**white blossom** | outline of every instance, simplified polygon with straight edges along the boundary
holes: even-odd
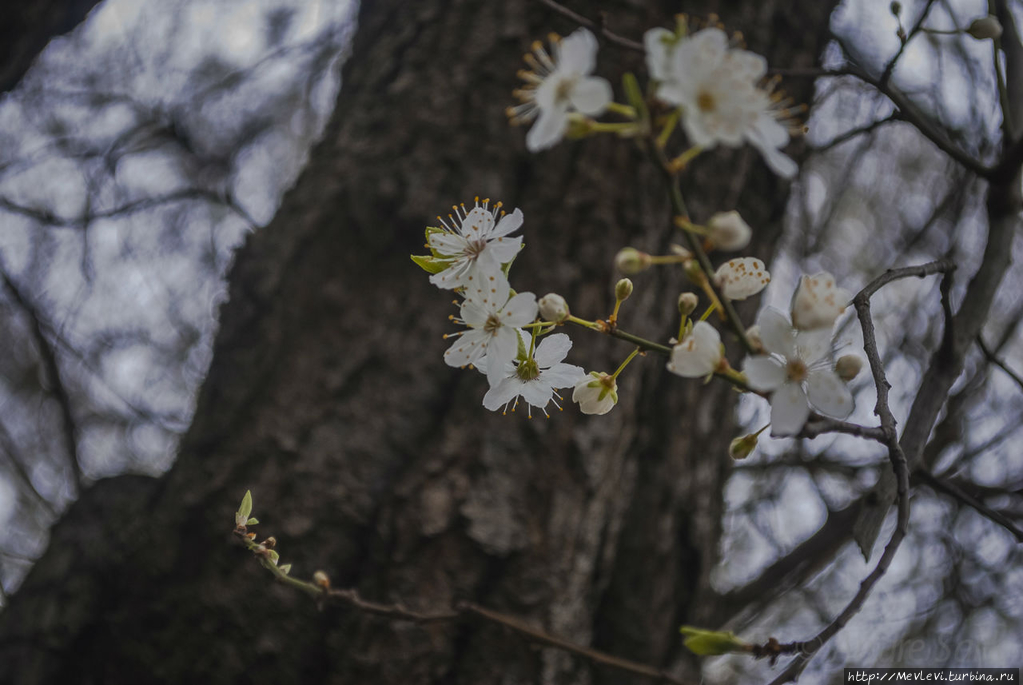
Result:
[[[547,415],[547,406],[552,401],[561,410],[558,400],[563,398],[555,391],[561,388],[574,386],[585,373],[582,367],[562,363],[572,346],[570,338],[564,334],[553,334],[543,338],[537,346],[532,357],[526,360],[518,359],[494,365],[489,354],[486,363],[491,386],[483,400],[483,406],[492,412],[502,407],[505,414],[510,403],[515,411],[520,397],[529,405],[529,417],[533,406],[540,409]]]
[[[448,222],[438,216],[444,230],[429,233],[428,246],[437,252],[441,259],[451,259],[450,265],[444,270],[430,277],[430,282],[445,290],[472,286],[474,281],[500,272],[501,265],[512,260],[522,247],[522,236],[510,237],[508,234],[518,229],[523,224],[523,213],[517,208],[509,216],[501,209],[502,203],[498,202],[491,208],[487,199],[481,205],[476,197],[476,205],[467,212],[464,205],[454,206],[455,215],[448,214]]]
[[[749,257],[732,259],[719,266],[715,273],[714,278],[724,296],[731,300],[743,300],[761,291],[771,280],[770,274],[761,260]]]
[[[594,415],[603,415],[610,411],[618,401],[616,378],[610,374],[594,371],[577,382],[573,391],[572,400],[580,405],[580,411],[585,414]]]
[[[844,289],[836,287],[835,280],[830,273],[822,272],[812,276],[803,275],[791,301],[791,316],[794,327],[800,330],[809,330],[819,328],[831,329],[835,321],[845,309],[851,299],[850,293]]]
[[[678,344],[674,345],[667,368],[671,372],[687,378],[701,378],[713,373],[720,366],[722,359],[722,350],[720,334],[713,326],[704,321],[697,321],[691,330]]]
[[[532,47],[533,54],[526,54],[526,60],[532,70],[519,72],[520,77],[528,83],[514,93],[523,103],[509,109],[508,113],[513,123],[528,122],[537,119],[527,135],[526,142],[528,150],[535,152],[552,146],[563,137],[568,127],[571,112],[576,111],[588,116],[595,116],[603,112],[612,99],[611,84],[603,78],[590,76],[595,66],[598,45],[595,37],[590,31],[580,28],[564,39],[552,38],[550,55],[538,40]]]
[[[853,410],[853,399],[850,391],[833,370],[829,357],[831,335],[828,329],[796,331],[780,311],[768,306],[757,319],[767,356],[746,357],[744,369],[749,386],[754,390],[771,393],[771,414],[772,434],[780,436],[799,434],[809,416],[811,405],[823,414],[843,419]]]
[[[538,308],[535,295],[531,293],[519,293],[509,299],[510,287],[504,275],[499,272],[495,275],[487,276],[484,282],[468,289],[460,310],[460,317],[454,320],[469,327],[468,330],[453,334],[459,337],[444,354],[445,362],[450,366],[461,367],[476,363],[486,354],[489,360],[488,381],[493,384],[501,370],[502,365],[515,357],[518,351],[519,337],[518,328],[535,320]]]
[[[684,130],[693,145],[708,149],[720,144],[735,148],[747,142],[757,148],[775,173],[787,178],[793,177],[798,169],[797,164],[778,150],[789,143],[789,131],[778,121],[788,113],[779,108],[769,92],[757,86],[767,71],[766,59],[749,51],[729,47],[727,35],[721,29],[710,27],[681,39],[663,28],[652,29],[644,35],[648,67],[654,79],[659,82],[656,94],[661,100],[682,107]]]
[[[751,228],[742,218],[738,212],[733,210],[728,212],[714,214],[708,222],[707,227],[709,231],[708,237],[715,247],[724,250],[739,250],[744,248],[749,244],[752,234]]]

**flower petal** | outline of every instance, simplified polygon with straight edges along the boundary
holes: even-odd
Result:
[[[723,295],[732,300],[743,300],[761,291],[771,280],[770,274],[761,260],[749,257],[732,259],[720,265],[715,273],[715,279],[719,286]]]
[[[595,67],[598,44],[594,35],[588,29],[580,28],[562,40],[559,45],[557,65],[557,72],[562,72],[586,75],[591,73]]]
[[[792,359],[795,355],[795,348],[794,333],[788,320],[783,313],[772,307],[766,307],[761,313],[757,320],[761,340],[765,348],[769,352],[781,355],[787,359]]]
[[[849,292],[836,286],[834,278],[830,273],[822,272],[813,275],[803,275],[791,301],[791,313],[794,327],[805,330],[819,328],[826,328],[830,329],[849,303],[851,296]]]
[[[523,326],[534,321],[538,312],[538,306],[535,294],[528,292],[519,293],[509,300],[502,309],[501,314],[501,321],[504,326],[519,327]]]
[[[431,275],[429,279],[430,283],[442,289],[454,289],[465,285],[465,277],[471,265],[469,260],[463,258],[455,261],[446,269],[436,274]]]
[[[755,390],[765,392],[776,390],[782,386],[787,381],[787,375],[785,367],[777,358],[768,356],[747,357],[743,365],[743,370],[746,375],[749,386]]]
[[[503,264],[513,259],[521,249],[522,243],[522,237],[518,236],[514,237],[500,237],[490,242],[484,250],[484,253],[491,255],[498,264]]]
[[[597,77],[586,77],[578,80],[569,93],[570,102],[575,109],[588,116],[595,116],[601,114],[614,97],[611,85],[607,80]]]
[[[802,388],[797,383],[786,383],[773,393],[771,400],[771,435],[782,436],[799,434],[805,424],[810,412],[806,396]]]
[[[533,380],[520,383],[519,393],[527,403],[533,406],[541,409],[545,408],[553,396],[553,389],[549,384],[545,383],[539,377]]]
[[[463,236],[470,240],[476,240],[484,238],[493,230],[495,222],[492,213],[482,207],[477,206],[470,210],[461,224],[460,229]]]
[[[428,245],[442,255],[447,256],[462,256],[467,246],[467,242],[465,238],[455,234],[435,232],[430,235],[428,241]]]
[[[492,386],[483,398],[483,406],[489,410],[494,411],[504,406],[518,396],[521,385],[521,381],[514,377],[506,377],[495,386]]]
[[[720,335],[716,329],[705,321],[700,321],[695,324],[691,333],[673,347],[670,359],[667,365],[668,370],[678,375],[689,378],[701,378],[713,372],[721,362],[721,342]]]
[[[458,337],[444,354],[444,361],[451,367],[463,367],[473,363],[487,352],[488,343],[490,336],[480,330],[472,329]]]
[[[573,344],[570,337],[566,334],[562,333],[557,333],[542,338],[535,351],[534,358],[539,368],[544,369],[549,368],[562,361],[567,355]]]
[[[493,230],[488,234],[487,239],[493,239],[505,236],[518,229],[523,223],[523,214],[520,209],[516,208],[513,212],[502,217]]]
[[[820,412],[832,417],[844,419],[853,411],[854,401],[851,392],[844,382],[828,367],[810,370],[807,380],[807,391],[810,403]]]
[[[487,377],[491,385],[495,385],[503,374],[505,365],[517,357],[518,347],[518,336],[515,330],[506,326],[502,326],[490,336],[490,341],[486,351],[488,359]]]
[[[553,108],[551,109],[542,109],[539,118],[533,125],[527,135],[526,140],[527,149],[532,152],[536,152],[551,147],[562,138],[568,126],[567,108]]]
[[[558,363],[540,373],[539,380],[553,388],[558,389],[573,386],[585,375],[585,371],[582,367],[570,364]]]
[[[670,56],[673,50],[676,39],[675,34],[661,26],[648,30],[644,35],[644,44],[646,51],[646,60],[648,69],[652,78],[659,81],[664,81],[669,78],[670,70]]]
[[[771,143],[771,137],[777,133],[774,127],[764,122],[769,121],[776,126],[781,127],[769,114],[765,113],[759,120],[757,125],[747,130],[746,136],[750,143],[760,151],[765,161],[772,171],[783,178],[790,179],[795,177],[798,172],[798,164],[779,150],[785,143],[779,145]],[[786,133],[786,144],[788,138]]]
[[[795,337],[796,355],[809,366],[827,356],[831,348],[831,330],[828,328],[809,331],[799,331]]]

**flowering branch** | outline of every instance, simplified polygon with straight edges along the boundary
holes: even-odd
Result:
[[[714,283],[714,269],[700,242],[693,232],[682,230],[683,234],[689,249],[695,257],[706,280],[706,286],[720,304],[723,312],[730,326],[747,352],[752,354],[756,351],[746,335],[745,329],[730,300],[722,295]],[[688,212],[679,185],[678,172],[674,170],[663,150],[654,140],[650,148],[655,161],[662,171],[667,182],[673,211],[676,216],[688,218]]]
[[[877,395],[874,412],[879,418],[897,486],[897,523],[885,549],[872,572],[862,580],[858,591],[834,620],[810,640],[798,643],[799,654],[770,685],[777,685],[796,680],[815,653],[837,634],[862,607],[876,584],[886,572],[908,531],[910,509],[909,498],[909,468],[907,458],[900,443],[895,418],[890,409],[888,395],[891,386],[887,379],[877,344],[874,325],[870,310],[870,298],[882,287],[898,279],[910,277],[923,277],[937,273],[950,274],[956,266],[947,260],[938,260],[923,265],[889,270],[865,286],[855,297],[853,301],[863,334],[865,351],[871,370]]]

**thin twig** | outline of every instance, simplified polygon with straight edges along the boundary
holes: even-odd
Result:
[[[919,468],[912,475],[935,489],[948,495],[971,507],[990,520],[1002,526],[1014,536],[1018,542],[1023,543],[1023,531],[1010,519],[1003,514],[990,508],[954,484],[946,481],[935,476],[925,469]]]
[[[978,335],[977,338],[978,345],[987,360],[992,364],[998,367],[1005,373],[1023,390],[1023,378],[1012,369],[990,349],[983,339],[982,335]]]
[[[884,125],[901,120],[900,113],[896,110],[886,117],[872,121],[871,123],[858,127],[849,130],[836,136],[826,143],[816,146],[811,147],[811,151],[815,153],[820,153],[831,149],[858,136],[870,133]]]
[[[813,438],[826,433],[841,433],[885,443],[886,437],[881,426],[865,426],[818,415],[811,416],[797,437],[806,438]]]
[[[902,41],[898,50],[891,60],[887,63],[879,81],[881,87],[886,87],[888,84],[898,61],[901,57],[910,41],[919,33],[936,0],[928,0],[916,23]]]
[[[599,23],[582,16],[553,0],[539,0],[546,6],[579,25],[599,34],[611,43],[630,50],[641,52],[646,52],[643,44],[610,31],[606,26],[603,17]]]
[[[272,545],[254,542],[245,525],[238,525],[233,531],[260,560],[262,565],[280,581],[304,592],[314,598],[318,603],[337,602],[371,615],[394,621],[408,622],[421,625],[453,623],[473,618],[513,631],[531,642],[550,646],[618,670],[650,678],[657,682],[672,685],[692,685],[658,668],[605,653],[535,627],[516,617],[489,609],[470,602],[459,602],[452,608],[433,611],[412,610],[400,603],[386,604],[363,599],[355,589],[334,589],[321,579],[319,584],[292,577],[275,562],[270,560]]]
[[[756,354],[756,350],[746,335],[746,330],[731,301],[721,293],[714,281],[715,270],[702,246],[701,241],[691,232],[683,229],[682,233],[689,249],[696,259],[706,279],[708,288],[720,304],[726,319],[745,350],[749,354]],[[660,168],[668,186],[673,212],[677,216],[689,219],[688,212],[682,196],[677,173],[672,171],[670,163],[661,149],[651,140],[650,151],[654,161]]]

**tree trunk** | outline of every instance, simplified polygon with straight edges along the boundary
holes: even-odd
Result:
[[[82,22],[100,0],[5,0],[0,10],[0,94],[8,92],[16,86],[51,39],[72,30]]]
[[[612,301],[612,257],[625,244],[662,253],[675,239],[663,182],[632,143],[608,137],[568,143],[536,156],[525,153],[523,132],[508,128],[504,114],[528,42],[554,28],[565,34],[576,28],[535,2],[365,1],[336,112],[301,178],[270,225],[253,236],[237,257],[212,367],[176,465],[164,479],[114,478],[91,487],[53,531],[52,543],[0,619],[0,662],[16,682],[137,683],[331,682],[356,683],[634,682],[615,673],[479,624],[425,627],[387,621],[333,606],[319,612],[305,596],[276,584],[246,552],[230,544],[234,510],[246,488],[253,491],[262,533],[276,535],[282,557],[303,578],[323,568],[336,586],[354,586],[366,597],[434,610],[464,598],[511,613],[578,642],[692,675],[696,666],[681,653],[678,625],[707,614],[710,570],[717,560],[735,393],[723,384],[704,385],[667,375],[662,357],[639,358],[624,375],[619,405],[605,417],[583,417],[573,406],[548,418],[486,412],[479,404],[487,386],[481,374],[450,369],[441,360],[451,297],[431,287],[407,255],[422,250],[423,226],[448,206],[481,195],[524,210],[526,247],[514,266],[513,286],[537,293],[560,292],[579,316],[605,317]],[[688,194],[694,219],[736,206],[756,229],[755,253],[767,258],[780,231],[787,193],[753,151],[708,154],[694,165]],[[832,2],[695,3],[692,12],[717,11],[774,65],[811,66],[822,48]],[[676,326],[675,296],[684,283],[667,270],[642,273],[620,319],[623,327],[661,340]],[[670,20],[675,3],[604,3],[611,29],[630,36]],[[613,370],[631,347],[574,329],[571,360],[590,369]],[[604,45],[599,70],[618,84],[623,71],[641,69],[642,55]],[[793,83],[792,95],[807,102],[809,83]]]

